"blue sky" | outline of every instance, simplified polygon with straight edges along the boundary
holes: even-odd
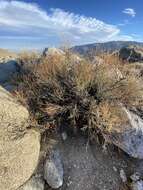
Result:
[[[49,46],[58,46],[67,43],[71,45],[88,44],[86,43],[102,42],[114,40],[128,40],[143,41],[143,32],[142,28],[143,22],[143,5],[142,0],[32,0],[0,0],[0,47],[4,48],[15,49],[25,49],[29,48],[36,49],[43,48]]]

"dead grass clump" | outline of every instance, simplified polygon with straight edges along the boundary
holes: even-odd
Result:
[[[139,78],[128,75],[124,70],[124,65],[115,56],[104,56],[104,62],[101,64],[93,64],[89,61],[81,60],[77,62],[73,61],[72,54],[67,52],[63,55],[52,55],[45,57],[40,57],[40,59],[34,56],[20,57],[20,62],[25,64],[22,71],[15,81],[18,81],[18,90],[22,93],[21,97],[26,100],[29,109],[32,116],[37,122],[37,126],[54,126],[63,127],[67,129],[71,128],[75,131],[80,130],[88,132],[92,136],[105,130],[109,131],[115,126],[119,126],[127,120],[123,116],[120,108],[121,105],[130,107],[134,105],[138,105],[142,99],[142,90]]]
[[[104,60],[105,64],[100,65],[96,67],[95,76],[94,82],[95,82],[97,90],[96,95],[97,99],[101,99],[99,100],[101,101],[105,100],[113,103],[113,102],[118,104],[121,103],[126,106],[130,106],[137,105],[139,104],[141,99],[142,99],[143,93],[142,84],[141,80],[138,76],[130,74],[124,70],[124,64],[120,63],[121,62],[113,58],[111,62],[106,63],[106,59]]]
[[[119,105],[112,104],[108,102],[101,102],[98,106],[96,105],[91,105],[90,109],[93,116],[94,122],[92,128],[95,126],[99,126],[97,127],[102,131],[110,132],[112,130],[118,130],[118,127],[124,123],[125,124],[127,120],[127,118],[125,116],[123,110],[122,112],[122,107],[123,106]]]
[[[20,53],[19,52],[18,58],[18,62],[19,68],[23,71],[21,72],[25,72],[29,73],[29,71],[34,69],[35,65],[39,65],[38,64],[40,61],[40,54],[36,52],[32,52],[24,51]]]

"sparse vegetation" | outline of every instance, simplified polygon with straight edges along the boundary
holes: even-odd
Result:
[[[139,76],[133,75],[130,74],[125,66],[117,57],[109,55],[101,56],[104,62],[101,64],[93,64],[89,61],[81,59],[78,63],[73,60],[73,55],[67,51],[64,55],[50,55],[46,57],[41,57],[36,54],[27,55],[26,52],[19,57],[19,63],[21,66],[21,72],[14,80],[17,84],[17,91],[16,93],[23,103],[27,105],[30,111],[32,120],[34,120],[34,125],[38,126],[42,129],[48,129],[56,126],[60,128],[64,126],[66,130],[72,129],[75,131],[80,130],[88,133],[91,137],[95,137],[97,133],[101,134],[103,130],[109,130],[115,126],[120,126],[121,123],[126,121],[120,109],[122,105],[128,107],[141,105],[142,99],[142,87]]]

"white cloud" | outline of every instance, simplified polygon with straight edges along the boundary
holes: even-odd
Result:
[[[51,9],[47,12],[39,7],[37,4],[23,2],[21,1],[16,1],[0,0],[0,34],[4,31],[8,32],[8,36],[14,34],[13,38],[23,38],[23,36],[28,36],[32,38],[32,40],[42,38],[55,40],[54,39],[62,38],[67,39],[75,44],[91,43],[99,41],[107,41],[119,38],[124,40],[124,36],[120,35],[120,29],[115,25],[108,24],[95,18],[82,16],[72,13],[66,12],[60,9]]]
[[[125,19],[125,20],[122,21],[124,22],[119,23],[118,26],[125,26],[131,24],[132,24],[129,20]]]
[[[123,10],[123,13],[127,14],[132,17],[135,17],[136,15],[136,13],[134,9],[130,8],[127,8]]]

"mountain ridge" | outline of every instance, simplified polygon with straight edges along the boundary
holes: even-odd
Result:
[[[92,51],[103,52],[110,52],[117,51],[124,47],[132,46],[136,46],[143,47],[143,42],[129,41],[108,41],[110,42],[96,43],[88,44],[75,46],[71,48],[71,50],[77,53],[82,54],[83,54],[83,55],[88,53]]]

